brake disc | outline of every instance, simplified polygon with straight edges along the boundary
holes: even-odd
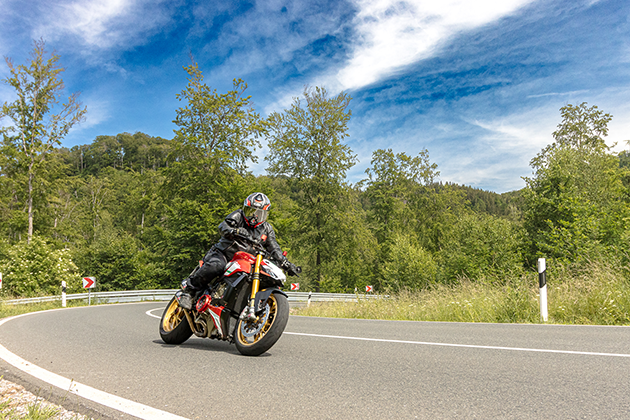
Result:
[[[268,304],[266,304],[264,312],[258,319],[258,321],[254,322],[241,322],[240,330],[241,334],[245,337],[250,338],[260,333],[267,321],[269,317],[270,308]]]

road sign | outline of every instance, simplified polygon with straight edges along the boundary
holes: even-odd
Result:
[[[300,286],[299,283],[291,283],[291,289],[289,290],[294,291],[295,291],[299,290]]]
[[[367,286],[366,287],[366,292],[373,292],[373,286],[369,285]]]
[[[90,289],[94,287],[95,285],[95,277],[84,277],[83,280],[83,288],[88,289]]]

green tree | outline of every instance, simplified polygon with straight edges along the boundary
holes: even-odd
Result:
[[[545,148],[531,162],[534,172],[533,178],[526,178],[527,187],[524,193],[526,204],[524,219],[530,242],[529,262],[538,256],[558,258],[569,262],[592,257],[620,243],[628,218],[627,191],[622,182],[623,172],[619,167],[619,159],[611,154],[603,139],[607,132],[607,124],[612,117],[594,107],[588,108],[585,103],[577,107],[569,105],[561,109],[563,120],[554,134],[555,143]]]
[[[438,175],[437,164],[430,164],[428,150],[422,150],[416,157],[412,157],[403,152],[394,154],[392,149],[385,150],[379,149],[372,154],[371,167],[366,170],[369,178],[362,183],[366,188],[365,194],[368,199],[372,217],[376,228],[378,241],[384,242],[392,233],[410,229],[410,223],[413,217],[409,209],[409,204],[418,191],[419,187],[432,184]]]
[[[300,245],[300,253],[307,261],[308,274],[313,278],[316,292],[320,288],[325,272],[325,265],[335,260],[340,243],[357,232],[347,219],[353,215],[353,209],[348,200],[350,190],[345,181],[346,171],[356,163],[356,157],[352,151],[343,141],[347,134],[347,125],[352,113],[348,108],[351,98],[344,92],[330,98],[325,88],[304,89],[303,99],[295,98],[291,108],[281,113],[274,112],[269,118],[271,125],[269,141],[268,172],[274,176],[287,176],[289,184],[296,192],[295,199],[297,204],[293,214],[295,218],[294,236]]]
[[[164,203],[161,207],[161,223],[149,234],[154,242],[155,252],[165,255],[174,278],[181,278],[190,272],[191,268],[218,238],[217,226],[226,215],[242,205],[242,200],[252,192],[253,176],[246,170],[248,162],[257,162],[256,149],[260,147],[258,138],[266,133],[267,123],[253,110],[251,96],[243,96],[248,84],[239,79],[234,80],[233,89],[225,94],[219,94],[204,83],[203,76],[196,63],[184,68],[189,75],[187,87],[176,97],[185,104],[176,111],[177,116],[174,122],[178,126],[171,144],[168,166],[163,170],[164,184],[160,196]]]
[[[510,273],[518,272],[522,266],[521,246],[523,234],[517,224],[506,219],[493,216],[483,213],[469,213],[461,215],[449,231],[442,250],[438,253],[441,269],[441,282],[450,283],[455,282],[458,277],[465,276],[473,280],[486,276],[495,278],[500,282],[510,277]]]
[[[0,118],[7,116],[13,125],[9,127],[9,133],[16,133],[9,136],[10,141],[4,144],[15,149],[15,156],[26,173],[26,204],[28,219],[28,242],[33,235],[34,193],[34,184],[44,175],[46,168],[46,158],[56,145],[59,145],[72,126],[81,121],[87,111],[78,100],[79,93],[72,94],[65,103],[59,105],[59,98],[64,88],[64,83],[59,74],[65,70],[58,66],[59,55],[53,53],[47,58],[44,40],[35,41],[29,65],[14,65],[10,59],[5,59],[10,71],[10,76],[3,80],[16,91],[17,99],[12,102],[5,102],[0,113]]]
[[[248,161],[258,162],[254,151],[261,146],[258,139],[266,131],[266,123],[251,106],[251,96],[243,97],[247,85],[242,79],[233,79],[233,89],[225,94],[219,94],[204,83],[202,73],[199,69],[197,63],[184,67],[189,76],[187,87],[175,97],[180,101],[186,101],[185,105],[177,110],[174,122],[179,128],[175,133],[175,144],[179,148],[178,153],[185,158],[204,163],[220,161],[241,173],[245,170]]]

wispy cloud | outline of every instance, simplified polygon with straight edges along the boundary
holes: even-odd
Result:
[[[537,98],[553,96],[572,96],[577,95],[584,94],[588,92],[588,90],[576,90],[578,91],[560,92],[552,92],[540,94],[530,95],[527,96],[527,98]]]
[[[135,0],[75,0],[73,1],[48,1],[40,3],[41,13],[46,15],[47,19],[40,19],[38,23],[33,26],[32,33],[33,38],[43,37],[51,41],[56,41],[71,36],[75,42],[78,41],[88,53],[94,50],[107,50],[113,48],[131,48],[146,41],[146,36],[160,29],[171,18],[162,6],[163,1]]]
[[[437,49],[451,37],[459,32],[486,24],[515,11],[533,0],[488,0],[471,2],[464,0],[445,0],[437,2],[429,2],[418,0],[399,1],[385,0],[357,0],[356,4],[359,10],[355,20],[358,37],[351,58],[336,74],[336,78],[342,89],[354,89],[371,84],[405,66],[433,55]]]

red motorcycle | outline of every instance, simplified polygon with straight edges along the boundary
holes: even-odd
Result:
[[[160,335],[163,341],[169,344],[181,344],[193,335],[227,341],[235,344],[239,352],[245,355],[254,356],[260,355],[272,347],[281,336],[286,326],[289,315],[288,297],[280,288],[284,286],[286,279],[285,273],[278,264],[269,259],[265,249],[259,244],[253,244],[256,254],[238,251],[226,266],[223,276],[211,289],[199,291],[195,297],[196,303],[191,310],[187,310],[178,305],[182,290],[178,291],[166,307],[160,322]]]

